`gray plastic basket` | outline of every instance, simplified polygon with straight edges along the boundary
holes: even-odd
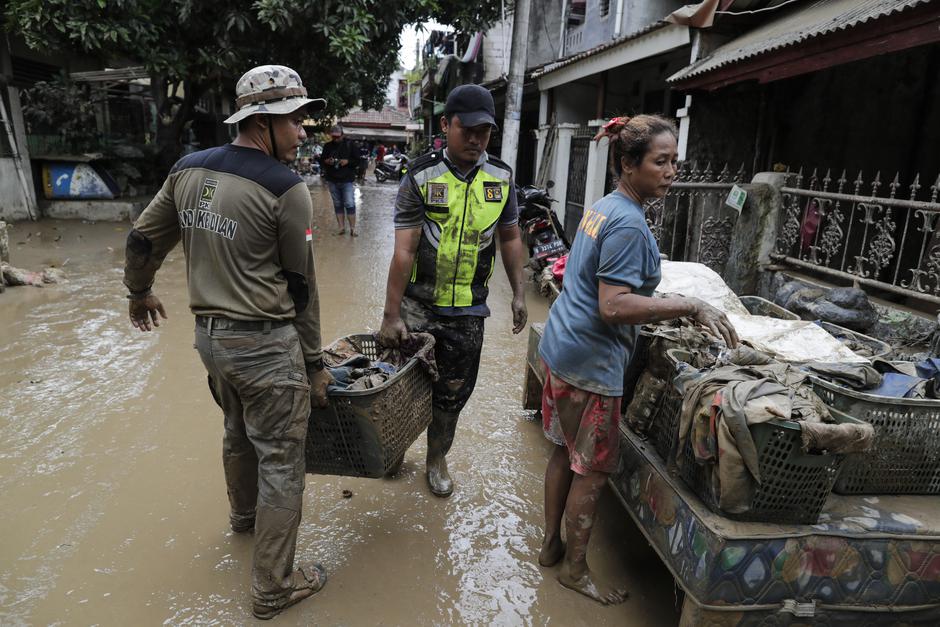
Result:
[[[802,449],[801,428],[798,422],[786,420],[774,420],[769,422],[751,426],[750,430],[758,453],[759,469],[762,481],[756,488],[747,513],[731,514],[720,509],[709,480],[709,469],[695,461],[690,440],[684,446],[681,477],[713,511],[737,520],[798,524],[815,524],[847,456],[842,455],[804,453]],[[660,429],[653,441],[656,449],[667,460],[675,454],[681,398],[673,386],[669,386],[661,406]],[[666,352],[670,360],[677,365],[691,357],[684,351],[672,349]],[[837,422],[859,422],[845,413],[835,410],[833,416]]]
[[[818,324],[831,335],[855,352],[863,356],[871,359],[880,358],[885,358],[892,350],[890,345],[885,342],[856,331],[851,330],[841,326],[819,320]]]
[[[859,332],[828,322],[821,321],[817,323],[831,335],[850,347],[870,358],[884,358],[891,350],[890,344]],[[798,315],[772,302],[757,296],[743,296],[739,299],[751,315],[758,315],[787,320],[800,320]]]
[[[800,320],[798,315],[764,298],[756,296],[742,296],[738,298],[751,315],[765,316],[785,320]]]
[[[863,456],[849,458],[843,468],[834,487],[834,491],[841,494],[940,494],[940,400],[890,398],[852,390],[813,376],[811,380],[816,393],[829,406],[847,413],[872,425],[875,431],[875,442],[872,451]]]
[[[307,473],[378,478],[395,471],[406,451],[427,427],[431,419],[431,378],[416,359],[412,359],[380,386],[366,390],[342,390],[329,393],[330,405],[324,409],[312,409],[306,443],[306,469]],[[347,338],[370,360],[378,359],[380,348],[373,335],[352,335]]]

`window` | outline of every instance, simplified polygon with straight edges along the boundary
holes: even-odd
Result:
[[[610,0],[599,0],[599,13],[600,17],[605,17],[609,14],[610,6]]]
[[[568,21],[568,25],[578,25],[583,23],[585,19],[587,0],[572,0],[569,8]]]
[[[408,95],[407,80],[399,80],[398,87],[398,100],[397,107],[401,109],[408,109]]]

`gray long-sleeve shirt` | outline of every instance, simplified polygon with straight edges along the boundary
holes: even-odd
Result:
[[[189,155],[177,162],[161,189],[136,222],[128,238],[124,283],[133,293],[149,289],[168,252],[182,239],[184,249],[191,310],[196,315],[219,316],[239,320],[294,320],[306,361],[313,362],[321,358],[319,307],[312,243],[312,205],[309,192],[300,178],[278,161],[258,150],[229,144]]]

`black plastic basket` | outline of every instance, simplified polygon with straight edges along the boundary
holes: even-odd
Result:
[[[775,420],[754,425],[750,429],[757,450],[761,483],[756,488],[747,512],[732,514],[721,510],[710,484],[711,468],[696,462],[689,439],[683,450],[682,478],[712,510],[735,520],[798,524],[812,524],[816,523],[846,457],[842,455],[804,453],[802,449],[801,428],[798,422],[786,420]],[[670,383],[662,401],[659,422],[660,428],[653,440],[655,449],[668,461],[675,456],[681,397]],[[666,352],[670,360],[676,365],[689,359],[689,354],[676,348]],[[832,416],[839,422],[859,422],[850,416],[835,410]]]
[[[940,494],[940,400],[893,398],[875,395],[849,389],[813,376],[811,380],[816,393],[826,404],[872,425],[875,431],[874,448],[864,456],[850,456],[842,470],[834,487],[834,491],[841,494]]]
[[[380,386],[366,390],[342,390],[329,393],[330,404],[326,409],[312,409],[306,443],[306,469],[307,473],[379,478],[396,470],[406,451],[427,427],[432,417],[430,376],[416,359],[412,359]],[[373,335],[353,335],[346,338],[371,360],[378,359],[380,348]]]

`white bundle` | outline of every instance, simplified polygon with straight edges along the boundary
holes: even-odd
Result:
[[[782,361],[793,362],[823,362],[868,363],[868,359],[856,354],[815,323],[801,320],[784,320],[763,316],[750,315],[735,293],[728,287],[717,273],[702,264],[686,262],[674,262],[663,260],[662,265],[662,281],[657,289],[659,293],[696,297],[725,312],[736,331],[741,341]]]

